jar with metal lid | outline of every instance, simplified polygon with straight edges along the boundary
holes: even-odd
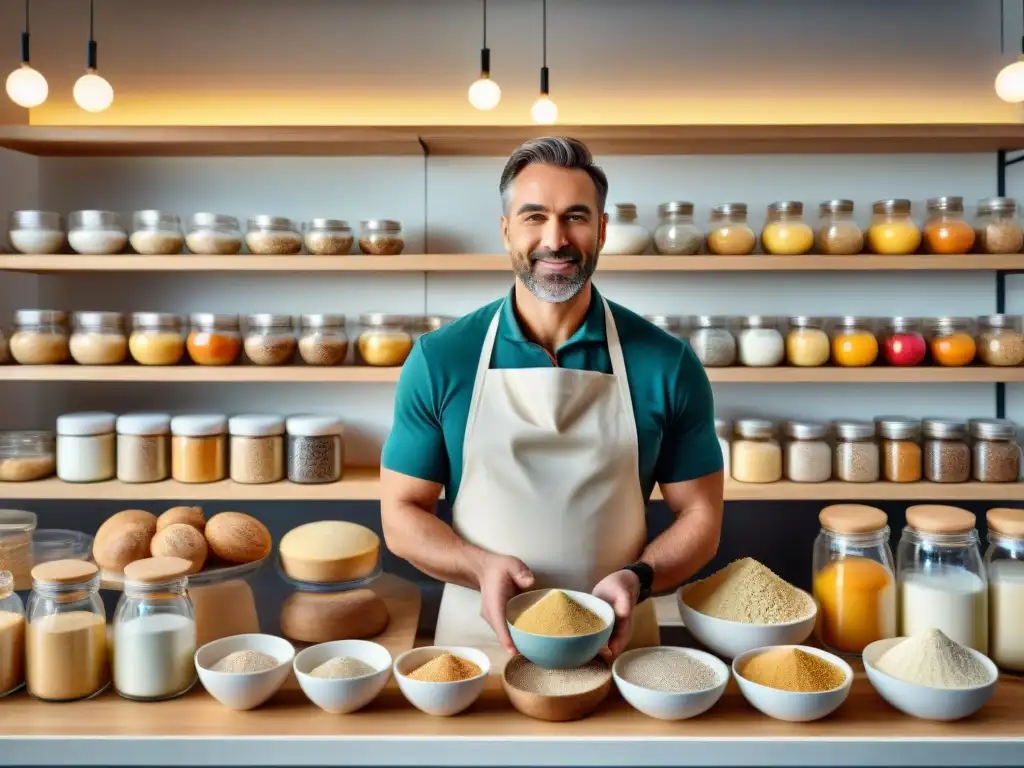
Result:
[[[398,255],[402,253],[405,245],[401,223],[394,220],[381,219],[379,220],[362,220],[359,240],[359,247],[362,253],[370,255]]]
[[[892,416],[875,419],[878,433],[882,439],[882,473],[885,481],[900,483],[918,482],[921,478],[923,469],[921,441],[921,421],[907,417]]]
[[[853,218],[854,204],[852,200],[837,199],[819,203],[819,220],[815,240],[817,252],[824,255],[852,255],[861,253],[864,245],[864,236],[860,227]]]
[[[915,253],[921,244],[922,234],[911,216],[911,202],[907,199],[891,199],[878,201],[873,204],[873,214],[867,235],[867,241],[872,252],[884,255],[906,255]]]
[[[154,366],[164,366],[175,365],[180,362],[185,352],[185,339],[182,333],[182,317],[172,314],[148,312],[141,312],[132,314],[132,331],[128,341],[128,349],[133,359],[141,365]]]
[[[875,438],[875,423],[867,421],[843,420],[834,423],[836,441],[834,474],[837,480],[856,483],[868,483],[878,481],[880,476],[880,461],[879,448]]]
[[[828,429],[826,424],[814,422],[790,421],[783,427],[787,438],[785,458],[785,476],[789,481],[803,483],[816,483],[830,480],[832,472],[832,451],[827,441]]]
[[[1011,197],[994,197],[979,200],[976,220],[974,225],[975,233],[975,243],[974,250],[981,253],[996,254],[1014,254],[1019,252],[1024,244],[1024,231],[1019,220],[1017,202]]]
[[[971,422],[970,433],[972,440],[972,474],[975,481],[987,483],[1005,483],[1018,481],[1021,470],[1021,449],[1017,442],[1017,425],[1009,419],[976,419]]]
[[[904,317],[892,317],[886,323],[882,343],[882,351],[885,361],[890,365],[901,367],[914,366],[921,364],[925,359],[927,352],[927,344],[925,338],[920,329],[920,323],[916,318]]]
[[[126,483],[148,483],[166,480],[170,475],[170,415],[165,413],[133,413],[119,415],[116,422],[117,440],[117,479]]]
[[[731,477],[731,441],[733,433],[733,425],[726,420],[717,418],[715,420],[715,429],[723,461],[723,472],[725,477]]]
[[[133,226],[129,241],[133,249],[138,253],[144,255],[171,255],[181,253],[184,243],[180,218],[176,214],[155,210],[144,210],[133,213]]]
[[[799,201],[777,201],[768,205],[766,216],[766,223],[761,235],[762,248],[767,253],[775,255],[801,255],[810,251],[814,245],[814,234],[810,226],[804,222],[803,203]]]
[[[248,220],[245,242],[250,252],[257,255],[290,255],[297,254],[302,250],[303,238],[299,231],[299,227],[289,218],[266,215],[258,215]]]
[[[15,579],[11,571],[0,569],[0,698],[18,690],[24,685],[25,625],[25,614],[23,602],[15,591]]]
[[[691,321],[688,317],[673,315],[645,315],[644,318],[649,322],[670,335],[683,340],[687,340],[689,336]]]
[[[195,313],[190,316],[191,329],[185,345],[193,362],[200,365],[217,366],[231,365],[237,360],[242,346],[238,315]]]
[[[764,316],[749,316],[744,318],[739,338],[739,358],[741,365],[752,367],[771,367],[779,365],[785,359],[785,343],[776,318]]]
[[[951,367],[960,367],[968,365],[973,362],[977,353],[977,346],[974,335],[973,324],[971,318],[941,317],[933,320],[929,342],[929,347],[933,360],[937,365]]]
[[[206,212],[201,212],[191,215],[185,238],[186,246],[191,253],[201,255],[233,255],[239,253],[243,242],[238,219],[232,216]]]
[[[344,315],[334,314],[307,314],[300,316],[298,347],[299,355],[306,364],[320,366],[331,366],[342,365],[347,358],[350,342],[346,330],[346,319]]]
[[[380,313],[368,313],[360,316],[360,330],[357,340],[357,362],[368,365],[390,367],[403,365],[412,349],[413,339],[409,327],[409,317],[405,315],[391,315]]]
[[[975,230],[964,218],[963,198],[958,196],[945,196],[928,199],[927,204],[927,216],[924,226],[924,241],[929,252],[935,254],[966,254],[971,252],[975,241]]]
[[[824,321],[820,318],[804,316],[797,316],[789,318],[789,326],[786,337],[786,357],[789,364],[798,367],[819,367],[828,363],[831,355],[831,346],[829,337],[824,328]]]
[[[227,472],[226,464],[227,456],[227,417],[219,414],[192,414],[175,416],[171,420],[171,476],[175,481],[192,484],[216,482],[225,479]]]
[[[326,218],[314,218],[304,226],[304,243],[309,254],[316,255],[341,255],[350,253],[354,242],[354,236],[351,228],[347,222],[342,220]]]
[[[230,477],[235,482],[243,484],[262,484],[280,481],[285,477],[284,458],[285,419],[279,416],[264,414],[247,414],[230,417],[228,426],[231,438],[230,453]]]
[[[736,363],[737,351],[736,339],[731,329],[732,324],[729,319],[723,316],[697,316],[694,320],[694,326],[689,336],[689,342],[691,347],[704,367],[727,367]]]
[[[32,569],[33,584],[26,611],[26,682],[29,693],[37,698],[48,701],[72,701],[88,698],[104,690],[109,684],[109,657],[105,609],[99,594],[100,578],[98,568],[94,563],[81,560],[57,560],[37,565]]]
[[[268,314],[249,314],[247,318],[247,330],[244,342],[244,349],[249,360],[256,365],[275,366],[291,363],[294,357],[297,345],[293,324],[293,319],[290,315]]]
[[[292,482],[303,484],[316,484],[336,482],[341,479],[344,465],[343,423],[340,419],[328,416],[302,415],[287,418],[286,425],[288,440],[287,458],[288,462],[287,477]]]
[[[906,513],[907,525],[903,530],[897,550],[897,579],[899,587],[899,636],[912,636],[936,628],[956,642],[986,654],[988,650],[988,582],[973,514],[966,510],[946,505],[916,505],[908,508]]]
[[[10,356],[18,363],[24,365],[52,365],[65,362],[69,356],[69,338],[67,328],[67,317],[64,312],[57,310],[24,309],[14,311],[13,321],[14,327],[9,343]]]
[[[696,225],[693,218],[694,206],[692,202],[679,201],[660,204],[658,208],[659,223],[654,232],[654,249],[660,255],[690,255],[699,253],[703,245],[704,239],[703,233]]]
[[[61,216],[54,212],[31,210],[11,211],[8,220],[8,240],[13,250],[22,254],[40,255],[59,254],[63,252],[66,240]]]
[[[747,255],[753,252],[757,243],[757,237],[748,222],[747,203],[726,203],[713,207],[710,213],[707,240],[707,246],[710,253],[718,255]]]
[[[844,367],[868,367],[876,362],[879,351],[878,341],[873,329],[874,323],[868,318],[846,316],[839,319],[833,332],[832,345],[832,359],[836,365]]]
[[[820,529],[814,544],[812,565],[814,598],[818,607],[818,617],[815,628],[816,637],[825,648],[840,654],[860,654],[872,642],[897,636],[896,566],[889,544],[890,530],[885,512],[874,507],[858,504],[838,504],[825,507],[819,514]]]
[[[967,482],[971,475],[971,449],[967,441],[967,426],[963,421],[944,419],[925,419],[922,424],[924,443],[924,474],[927,481],[941,483],[958,483]]]
[[[606,229],[606,238],[601,250],[601,255],[638,255],[645,252],[651,240],[650,232],[642,225],[636,222],[637,214],[637,207],[631,203],[616,203],[614,212],[609,218]]]
[[[50,431],[9,431],[0,433],[0,482],[25,482],[48,478],[56,472],[55,434]]]
[[[989,588],[989,616],[990,620],[989,655],[1000,668],[1014,672],[1024,672],[1024,509],[994,508],[987,511],[988,545],[984,558]]]
[[[68,242],[73,250],[82,255],[109,255],[122,253],[128,241],[128,236],[117,213],[97,210],[82,210],[72,212],[69,218]]]
[[[1019,316],[998,314],[979,317],[977,321],[978,328],[977,357],[986,365],[1004,367],[1017,366],[1024,362],[1024,333]]]
[[[115,365],[124,362],[128,354],[128,341],[125,333],[124,318],[120,313],[112,312],[89,311],[73,313],[73,329],[70,339],[69,348],[71,356],[77,363],[84,365]]]
[[[408,322],[408,329],[414,342],[424,335],[439,329],[452,322],[455,318],[449,316],[433,315],[417,316],[407,316]]]
[[[775,437],[775,425],[770,421],[762,419],[740,419],[735,424],[735,438],[732,445],[732,454],[731,467],[733,479],[740,482],[753,483],[772,483],[782,479],[782,450]]]
[[[116,415],[105,412],[79,412],[64,414],[57,418],[56,465],[57,475],[61,480],[71,483],[90,483],[113,479],[116,473],[116,444],[115,435]]]

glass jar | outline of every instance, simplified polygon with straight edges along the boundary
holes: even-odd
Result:
[[[644,318],[649,322],[670,335],[685,341],[688,339],[690,327],[690,319],[682,316],[668,315],[645,315]]]
[[[202,212],[191,215],[185,239],[186,246],[192,254],[203,255],[233,255],[239,253],[243,242],[238,219],[233,216],[224,215],[207,212]]]
[[[853,217],[854,201],[841,199],[822,202],[819,206],[819,220],[815,240],[817,253],[825,255],[851,255],[858,254],[863,250],[864,240],[863,232]]]
[[[710,213],[707,240],[707,246],[710,253],[718,255],[747,255],[753,252],[757,243],[757,237],[748,223],[747,203],[726,203],[713,207]]]
[[[739,358],[741,365],[752,367],[773,367],[781,364],[785,357],[785,342],[779,329],[777,319],[773,317],[757,316],[749,316],[744,319],[739,339]]]
[[[737,352],[736,338],[730,329],[731,324],[728,318],[721,316],[697,316],[694,320],[694,327],[689,336],[689,342],[691,347],[704,367],[727,367],[732,365],[736,362]]]
[[[249,314],[247,318],[247,331],[244,342],[244,349],[249,360],[256,365],[267,366],[277,366],[291,363],[294,357],[297,345],[293,324],[293,319],[290,315],[268,314]]]
[[[15,311],[13,318],[14,329],[9,342],[10,355],[18,363],[24,365],[53,365],[65,362],[69,356],[69,339],[67,329],[67,317],[64,312],[57,310],[24,309]]]
[[[1013,421],[1006,419],[976,419],[971,422],[970,433],[972,439],[972,474],[975,481],[987,483],[1005,483],[1018,481],[1021,470],[1021,450],[1017,442],[1017,427]]]
[[[766,224],[761,234],[762,249],[767,253],[775,255],[801,255],[809,252],[814,247],[814,234],[810,226],[805,223],[803,213],[803,203],[798,201],[780,201],[769,204],[766,215]]]
[[[907,255],[915,253],[920,246],[922,237],[921,232],[911,216],[911,202],[907,199],[890,199],[877,201],[873,205],[873,214],[867,235],[868,243],[872,252],[884,255]]]
[[[134,561],[124,567],[124,590],[117,603],[113,620],[112,677],[115,690],[124,698],[142,701],[160,701],[177,697],[191,689],[197,679],[194,657],[197,645],[196,617],[192,602],[187,592],[188,574],[192,564],[188,560],[176,557],[153,557]]]
[[[69,219],[68,243],[75,252],[84,255],[110,255],[122,253],[128,241],[128,236],[117,213],[97,210],[83,210],[72,212]]]
[[[884,481],[900,483],[918,482],[921,478],[923,469],[921,440],[921,421],[905,417],[880,417],[876,422],[877,431],[882,439],[882,464]]]
[[[185,338],[182,333],[182,318],[178,315],[163,313],[141,312],[132,314],[132,332],[128,341],[128,349],[133,359],[139,364],[149,366],[169,366],[178,364],[184,356],[186,347]]]
[[[49,431],[9,431],[0,433],[0,482],[24,482],[38,480],[50,477],[56,472],[55,434]]]
[[[134,413],[120,415],[116,420],[117,440],[117,479],[125,483],[148,483],[166,480],[170,475],[170,415],[165,413]]]
[[[266,215],[258,215],[248,220],[245,241],[246,245],[251,253],[257,255],[292,255],[297,254],[302,250],[303,238],[299,231],[299,227],[289,218]]]
[[[651,241],[651,236],[647,228],[636,222],[637,214],[637,207],[631,203],[616,203],[615,211],[609,218],[607,225],[605,242],[600,251],[602,255],[638,255],[645,252]]]
[[[0,509],[0,570],[12,572],[15,590],[25,590],[31,588],[31,573],[34,557],[32,545],[34,534],[37,528],[37,515],[30,511],[7,509]]]
[[[679,201],[660,204],[658,208],[659,223],[654,232],[654,249],[660,255],[690,255],[699,253],[703,245],[704,235],[696,225],[693,218],[694,206],[692,202]]]
[[[801,483],[816,483],[830,480],[832,472],[832,452],[827,440],[828,429],[827,425],[815,422],[790,421],[785,426],[785,433],[788,438],[786,446],[785,465],[786,480]]]
[[[897,550],[897,579],[899,586],[899,635],[910,636],[937,628],[954,641],[986,654],[988,650],[988,584],[973,513],[959,508],[941,505],[915,505],[907,509],[907,525],[903,530]]]
[[[242,346],[238,315],[203,313],[195,313],[190,316],[191,329],[186,342],[187,350],[192,361],[199,365],[216,366],[225,366],[233,364],[238,358]]]
[[[26,610],[26,682],[29,693],[40,699],[50,701],[72,701],[91,697],[105,689],[109,683],[109,658],[105,609],[99,594],[99,571],[94,563],[81,560],[57,560],[35,566],[32,571],[33,585]]]
[[[723,473],[726,478],[731,477],[731,440],[733,432],[733,427],[727,420],[715,418],[715,429],[723,461]]]
[[[116,473],[116,444],[115,435],[116,415],[105,412],[79,412],[60,415],[56,423],[56,474],[62,481],[72,483],[90,483],[113,479]]]
[[[1024,672],[1024,510],[1016,509],[995,508],[987,511],[988,545],[984,558],[989,587],[989,650],[991,659],[1002,669],[1019,673]]]
[[[309,314],[300,316],[300,327],[298,343],[299,355],[307,365],[330,366],[342,365],[347,359],[350,341],[346,333],[346,319],[344,315],[332,314]]]
[[[405,244],[401,225],[399,221],[382,219],[380,220],[365,220],[361,222],[361,229],[359,239],[359,248],[362,253],[370,255],[398,255],[402,253]]]
[[[181,253],[185,241],[182,232],[180,219],[176,214],[154,210],[144,210],[133,213],[133,230],[128,241],[137,253],[144,255],[172,255]]]
[[[284,444],[285,422],[283,418],[275,415],[253,414],[232,416],[227,424],[230,434],[230,477],[234,482],[244,484],[262,484],[280,481],[285,477],[284,460]]]
[[[14,592],[15,582],[12,572],[0,569],[0,698],[20,689],[24,684],[25,626],[25,617],[24,606],[20,597]]]
[[[814,634],[824,647],[836,653],[858,655],[874,641],[896,637],[897,613],[895,563],[889,544],[890,531],[885,513],[881,509],[859,504],[839,504],[826,507],[818,514],[821,528],[815,541],[813,553],[813,594],[819,610]]]
[[[874,422],[849,420],[842,420],[834,423],[836,437],[834,474],[837,480],[855,483],[863,483],[878,482],[880,475],[880,461],[879,448],[875,438],[875,427]]]
[[[309,254],[316,255],[342,255],[350,253],[354,242],[354,236],[351,228],[346,221],[327,218],[314,218],[304,226],[304,243]]]
[[[920,324],[917,319],[908,317],[893,317],[887,321],[883,338],[882,351],[885,361],[890,365],[901,367],[916,366],[923,362],[927,353],[927,344],[923,335],[920,330]]]
[[[927,481],[941,483],[961,483],[969,480],[971,472],[971,449],[967,442],[967,426],[963,421],[943,419],[925,419],[922,424],[924,443],[924,474]]]
[[[974,229],[964,218],[963,198],[958,196],[943,196],[927,200],[927,216],[924,226],[924,241],[929,252],[935,254],[966,254],[971,252],[976,237]]]
[[[1011,197],[993,197],[979,201],[975,229],[975,252],[992,254],[1014,254],[1019,252],[1024,244],[1024,232],[1017,214],[1017,202]]]
[[[937,365],[951,367],[960,367],[968,365],[976,358],[977,346],[973,332],[973,325],[970,318],[941,317],[934,319],[929,342],[929,347],[933,360]]]
[[[1024,333],[1021,328],[1021,317],[1002,314],[981,316],[977,319],[978,331],[977,356],[986,365],[1004,367],[1017,366],[1024,362]]]
[[[823,319],[804,316],[798,316],[789,318],[789,326],[786,337],[786,355],[788,364],[799,367],[817,367],[825,365],[829,362],[831,351],[830,341],[828,335],[824,329]]]
[[[84,365],[116,365],[124,362],[128,354],[128,342],[125,334],[124,319],[120,313],[92,311],[88,312],[74,312],[73,317],[73,331],[70,338],[69,349],[71,357],[78,363]]]
[[[303,484],[316,484],[336,482],[341,479],[344,465],[343,425],[340,419],[328,416],[305,415],[289,417],[285,423],[288,436],[288,479],[292,482]]]
[[[216,482],[224,479],[227,475],[226,463],[227,443],[227,418],[219,414],[195,414],[175,416],[171,419],[171,477],[178,482],[194,484]]]
[[[368,313],[360,316],[360,330],[357,340],[357,362],[365,365],[391,367],[403,365],[412,349],[413,341],[409,328],[409,318],[404,315],[391,315],[380,313]]]
[[[434,315],[428,315],[424,316],[407,316],[407,328],[414,343],[422,336],[439,329],[452,322],[454,318],[446,316]]]
[[[770,421],[762,419],[741,419],[735,423],[735,438],[732,445],[731,471],[734,480],[747,483],[771,483],[782,479],[782,452],[779,444],[774,437],[775,425]]]
[[[877,359],[879,351],[878,341],[873,330],[873,322],[868,318],[846,316],[839,319],[832,338],[832,359],[836,365],[844,367],[866,367],[874,364]]]
[[[33,210],[11,211],[8,221],[8,239],[12,249],[18,253],[36,255],[60,254],[64,249],[66,239],[61,218],[58,213]]]

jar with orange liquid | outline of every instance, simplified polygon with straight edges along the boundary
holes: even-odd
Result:
[[[884,255],[906,255],[915,253],[920,245],[922,237],[921,232],[911,215],[911,202],[907,199],[890,199],[877,201],[873,205],[873,214],[867,235],[868,243],[872,252]]]
[[[973,226],[964,220],[963,198],[955,195],[928,199],[927,206],[928,214],[924,227],[924,239],[928,252],[935,254],[966,254],[971,252],[975,242],[976,234]]]
[[[803,203],[798,201],[778,201],[770,204],[767,209],[766,224],[761,234],[762,248],[766,253],[776,255],[801,255],[810,251],[814,244],[814,233],[810,226],[804,222]]]
[[[840,319],[833,332],[832,341],[832,359],[835,364],[844,367],[864,367],[872,365],[877,359],[879,352],[879,345],[870,320],[865,318],[847,316]]]
[[[189,356],[197,365],[214,366],[224,366],[233,364],[240,354],[242,343],[238,316],[207,313],[197,313],[190,316],[191,329],[186,344]]]
[[[973,324],[970,318],[940,317],[933,321],[932,331],[929,341],[929,349],[934,363],[939,366],[960,367],[968,365],[974,361],[977,351],[977,346],[973,330]]]
[[[714,207],[710,214],[707,239],[707,246],[710,253],[718,255],[747,255],[753,252],[757,239],[747,220],[747,203],[726,203]]]

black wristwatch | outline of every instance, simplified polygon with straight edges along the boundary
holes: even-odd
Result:
[[[624,567],[623,570],[627,570],[632,572],[637,575],[640,583],[640,590],[636,601],[638,604],[649,598],[651,594],[654,575],[654,570],[650,565],[641,561],[637,561]]]

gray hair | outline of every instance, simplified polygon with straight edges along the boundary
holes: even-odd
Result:
[[[585,171],[594,183],[597,193],[599,212],[604,213],[608,189],[608,180],[603,170],[593,162],[592,154],[584,143],[574,138],[555,136],[548,136],[527,141],[520,145],[512,154],[506,164],[501,176],[499,187],[503,208],[506,214],[508,210],[511,185],[519,174],[527,167],[534,164],[543,164],[570,169],[577,169]]]

